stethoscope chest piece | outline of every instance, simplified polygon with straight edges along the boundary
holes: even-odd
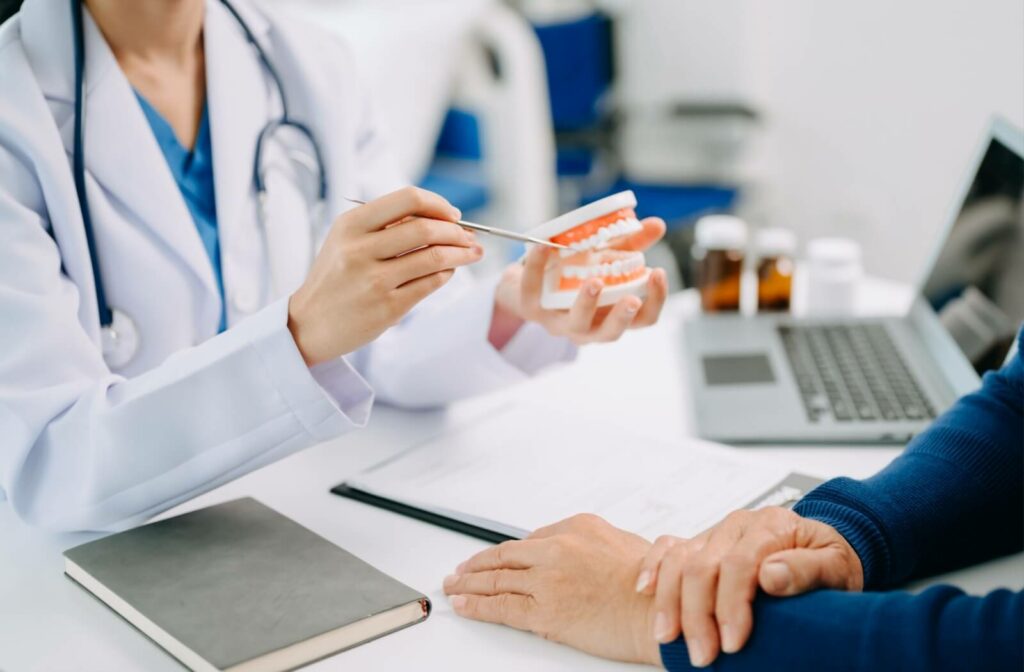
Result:
[[[139,347],[139,334],[136,323],[127,315],[115,309],[113,309],[113,320],[110,325],[101,328],[101,337],[103,357],[108,366],[112,369],[119,369],[128,364],[137,354]]]

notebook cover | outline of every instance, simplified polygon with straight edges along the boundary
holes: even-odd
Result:
[[[300,525],[249,497],[156,522],[67,550],[64,555],[154,623],[217,668],[224,669],[371,616],[421,600],[429,611],[427,598]]]

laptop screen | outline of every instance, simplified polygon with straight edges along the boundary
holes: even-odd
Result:
[[[979,374],[1001,366],[1024,319],[1024,158],[996,139],[992,139],[980,163],[972,184],[923,289],[923,294],[937,312],[941,321]]]

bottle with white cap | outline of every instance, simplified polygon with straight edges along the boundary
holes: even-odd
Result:
[[[778,227],[760,229],[755,235],[755,246],[758,259],[757,271],[758,289],[758,311],[789,311],[791,303],[793,274],[795,267],[794,259],[797,249],[797,237],[792,230]]]
[[[852,239],[837,237],[827,237],[813,240],[807,245],[807,268],[808,274],[807,297],[807,312],[814,315],[851,315],[855,310],[858,290],[863,274],[860,245]]]
[[[696,224],[694,255],[697,261],[697,286],[701,295],[702,309],[707,312],[738,311],[740,307],[743,267],[748,237],[747,226],[743,220],[729,215],[709,215],[700,219]]]

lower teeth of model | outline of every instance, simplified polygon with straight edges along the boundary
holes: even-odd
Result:
[[[629,274],[641,268],[644,262],[642,256],[593,266],[571,266],[563,268],[562,273],[563,277],[570,278],[586,279],[594,277],[611,277]]]

